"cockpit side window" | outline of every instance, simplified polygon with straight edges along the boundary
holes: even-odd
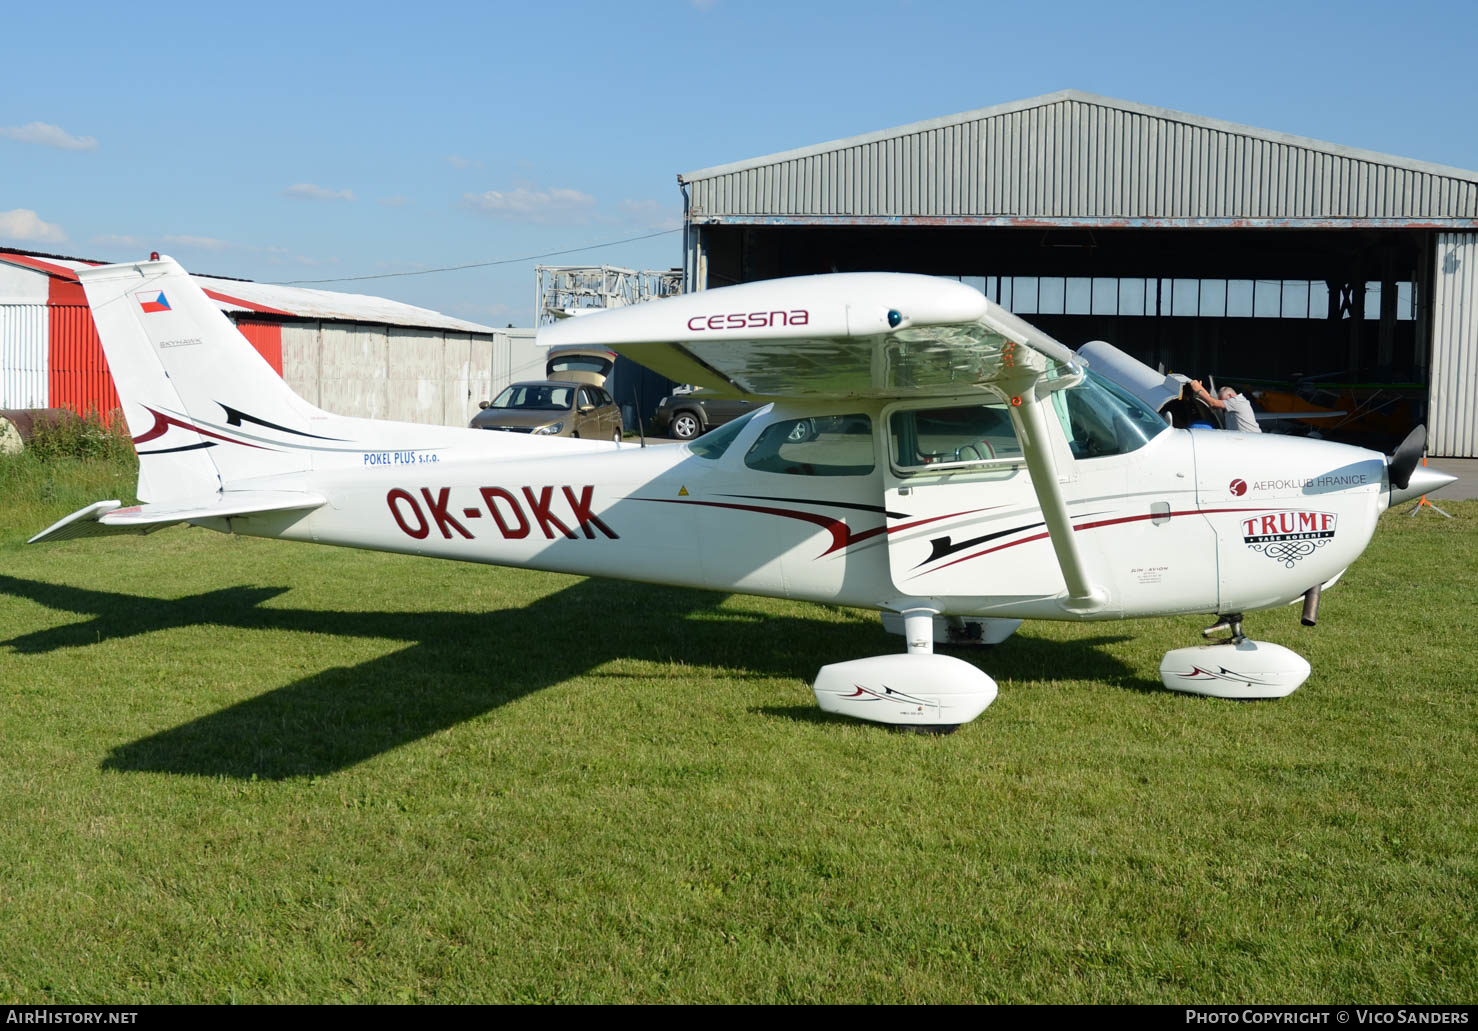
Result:
[[[1021,462],[1023,454],[1006,406],[998,401],[985,404],[896,411],[890,416],[889,427],[894,466],[901,472],[933,471],[991,463]]]

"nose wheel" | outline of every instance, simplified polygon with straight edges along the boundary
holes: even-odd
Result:
[[[1208,644],[1174,650],[1165,655],[1160,668],[1162,683],[1171,690],[1214,697],[1243,700],[1281,698],[1297,689],[1310,675],[1309,663],[1291,650],[1273,643],[1250,640],[1242,631],[1242,613],[1220,615],[1216,622],[1202,631],[1202,636],[1210,640]]]

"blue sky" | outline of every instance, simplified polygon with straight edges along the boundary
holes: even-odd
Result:
[[[116,261],[163,250],[194,271],[278,282],[373,275],[534,255],[657,233],[653,238],[546,260],[664,268],[681,263],[678,173],[1069,88],[1463,168],[1478,169],[1478,78],[1473,75],[1478,5],[1451,3],[1236,4],[864,2],[677,0],[542,4],[320,3],[230,5],[12,4],[0,16],[0,244]],[[493,325],[532,323],[534,260],[489,268],[322,286],[378,294]]]

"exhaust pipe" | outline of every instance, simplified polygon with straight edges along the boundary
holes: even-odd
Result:
[[[1302,625],[1312,627],[1316,625],[1322,589],[1322,585],[1317,584],[1305,592],[1301,618]]]

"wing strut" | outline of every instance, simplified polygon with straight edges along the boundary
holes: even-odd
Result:
[[[1076,540],[1059,481],[1042,404],[1034,390],[1024,390],[1020,396],[1020,403],[1012,408],[1032,482],[1069,595],[1063,606],[1074,612],[1090,612],[1103,606],[1107,599],[1106,593],[1090,581]]]

